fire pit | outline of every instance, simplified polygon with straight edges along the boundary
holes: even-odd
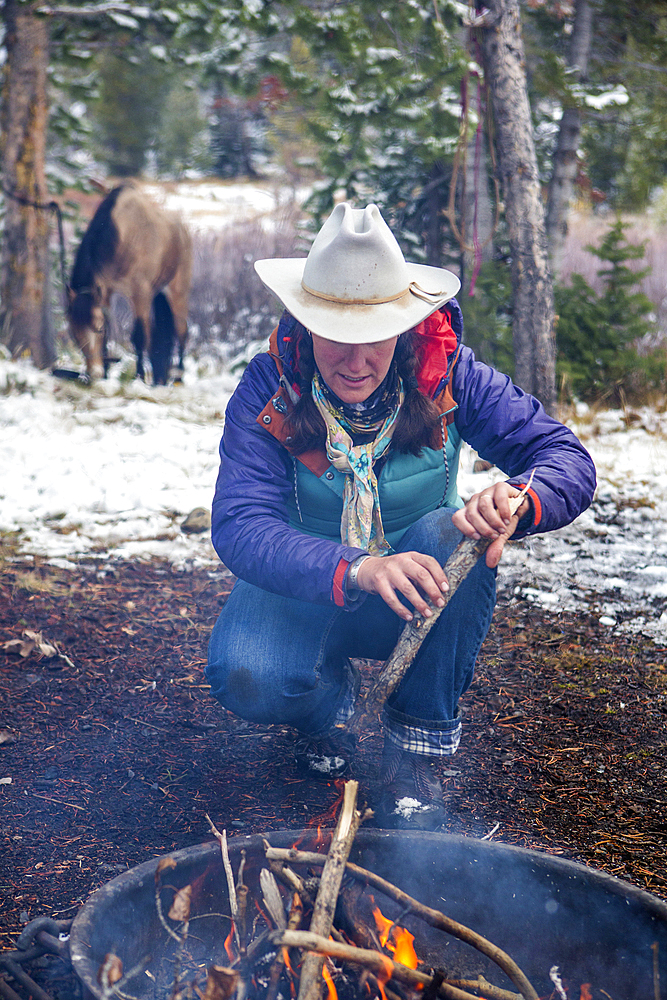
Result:
[[[358,833],[349,859],[391,881],[411,895],[480,933],[513,956],[541,996],[554,994],[554,980],[549,976],[555,965],[571,1000],[587,995],[584,982],[594,1000],[606,995],[614,1000],[647,1000],[659,996],[658,977],[667,982],[667,903],[620,880],[574,862],[529,850],[457,836],[362,829]],[[125,972],[135,967],[143,970],[126,987],[133,996],[153,1000],[169,995],[173,959],[170,940],[155,911],[155,881],[159,858],[119,875],[92,895],[73,921],[70,944],[71,961],[88,997],[103,998],[97,975],[109,952],[121,957]],[[211,842],[173,853],[176,866],[168,869],[163,880],[166,909],[175,889],[193,885],[188,953],[194,965],[229,964],[223,945],[230,932],[227,885],[218,843]],[[429,961],[457,975],[488,975],[486,960],[476,951],[408,917],[405,922],[416,936],[417,953],[429,955]],[[235,872],[245,851],[245,881],[254,892],[265,858],[261,836],[230,838],[229,853]],[[265,835],[273,847],[291,847],[295,842],[312,851],[314,831],[279,831]],[[496,982],[498,986],[513,991],[510,981]]]

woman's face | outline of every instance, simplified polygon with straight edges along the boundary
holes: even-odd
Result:
[[[323,338],[313,333],[312,337],[314,358],[320,374],[329,387],[344,403],[357,403],[366,400],[381,383],[387,374],[393,357],[398,337],[371,344],[343,344]]]

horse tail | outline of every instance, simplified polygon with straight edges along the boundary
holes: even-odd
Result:
[[[72,300],[73,304],[77,296],[91,292],[94,285],[96,275],[109,263],[113,260],[118,245],[118,231],[112,215],[117,199],[126,186],[121,185],[111,191],[99,205],[79,245],[72,271],[70,287],[76,296]],[[92,295],[89,303],[92,305]]]
[[[176,327],[173,312],[169,301],[165,293],[160,291],[153,298],[151,322],[150,357],[153,374],[153,381],[154,385],[167,384],[176,335]]]

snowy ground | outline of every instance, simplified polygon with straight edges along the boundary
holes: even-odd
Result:
[[[117,558],[167,559],[183,569],[218,565],[208,535],[185,535],[179,527],[191,509],[210,506],[217,468],[217,450],[226,403],[237,381],[231,374],[208,375],[189,363],[183,387],[154,388],[113,378],[90,389],[37,372],[27,363],[0,360],[0,456],[3,472],[0,488],[0,533],[12,533],[17,552],[64,566],[88,556],[104,561]],[[619,410],[580,414],[572,426],[590,450],[598,468],[599,486],[593,506],[570,527],[508,547],[501,567],[500,586],[505,593],[518,593],[554,610],[593,608],[607,626],[637,629],[667,644],[667,491],[667,415],[646,411],[626,416]],[[484,487],[497,472],[472,474],[473,453],[467,450],[462,459],[460,483],[464,497]]]
[[[181,568],[218,565],[208,535],[183,534],[179,526],[191,509],[210,506],[217,468],[217,449],[227,403],[237,377],[188,361],[182,387],[154,388],[123,379],[120,365],[109,380],[90,389],[37,372],[28,364],[0,359],[0,538],[9,534],[15,551],[23,557],[39,556],[55,564],[70,565],[82,558],[164,558]],[[651,411],[590,413],[582,409],[571,425],[589,449],[598,467],[599,486],[593,506],[570,527],[507,547],[499,578],[500,588],[556,610],[592,608],[608,627],[638,630],[667,645],[667,531],[667,414]],[[288,195],[276,184],[193,184],[150,189],[152,196],[181,211],[194,228],[210,229],[261,216],[268,226]],[[473,453],[462,455],[460,486],[464,498],[484,487],[498,471],[472,475]]]
[[[294,201],[303,202],[311,190],[304,188],[286,188],[276,180],[268,180],[252,184],[237,182],[184,182],[172,185],[144,183],[142,188],[153,200],[162,205],[168,210],[180,213],[192,230],[203,231],[218,230],[236,224],[260,221],[266,229],[272,228],[282,209]]]

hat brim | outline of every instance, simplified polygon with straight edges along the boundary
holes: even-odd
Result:
[[[323,299],[305,290],[301,284],[306,258],[272,258],[255,261],[255,270],[262,281],[280,300],[291,314],[310,331],[326,339],[342,343],[374,343],[389,339],[411,329],[454,297],[460,288],[460,281],[454,273],[444,269],[412,263],[406,263],[410,280],[428,291],[435,289],[442,295],[427,301],[408,291],[398,299],[377,304],[347,304]]]

